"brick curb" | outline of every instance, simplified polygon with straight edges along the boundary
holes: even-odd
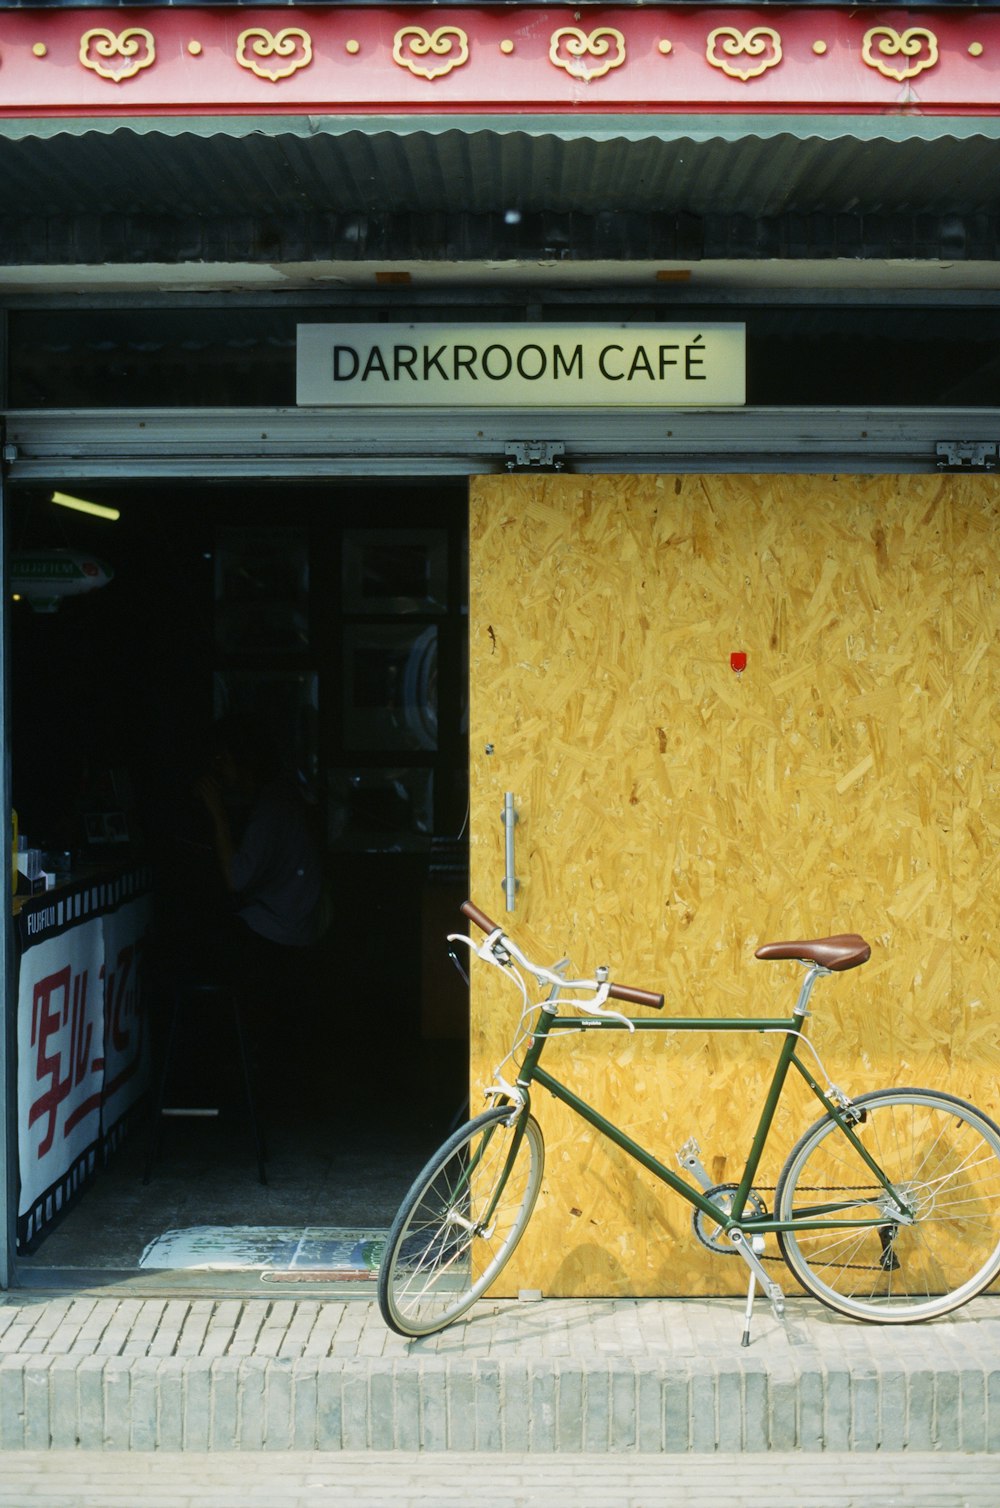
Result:
[[[952,1321],[900,1329],[847,1325],[810,1309],[787,1334],[774,1327],[746,1351],[739,1348],[733,1305],[660,1301],[575,1301],[487,1306],[476,1322],[412,1346],[385,1331],[370,1304],[195,1302],[171,1310],[164,1301],[54,1300],[39,1305],[9,1298],[0,1307],[0,1450],[234,1451],[421,1451],[614,1453],[1000,1451],[1000,1303],[984,1299]]]

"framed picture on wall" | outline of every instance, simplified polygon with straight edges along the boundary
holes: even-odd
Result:
[[[445,530],[365,529],[347,529],[343,539],[343,604],[345,612],[359,614],[435,613],[446,611],[448,596],[448,537]]]
[[[363,623],[345,626],[343,642],[344,662],[344,691],[343,744],[348,749],[394,750],[403,749],[434,751],[438,745],[438,645],[436,625]]]

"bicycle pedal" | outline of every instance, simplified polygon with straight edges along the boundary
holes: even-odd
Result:
[[[695,1180],[705,1192],[714,1186],[700,1159],[701,1148],[694,1137],[690,1137],[675,1154],[681,1167],[691,1173]]]

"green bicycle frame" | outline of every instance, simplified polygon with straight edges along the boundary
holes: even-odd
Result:
[[[522,1115],[527,1116],[530,1086],[537,1083],[692,1205],[727,1231],[737,1228],[751,1235],[797,1229],[851,1229],[886,1225],[888,1216],[836,1218],[859,1204],[871,1204],[870,1198],[833,1201],[804,1208],[788,1221],[765,1215],[744,1213],[790,1067],[796,1068],[826,1112],[834,1119],[898,1209],[900,1219],[907,1222],[913,1215],[853,1130],[850,1108],[837,1105],[823,1090],[796,1050],[814,982],[830,971],[810,965],[792,1018],[681,1017],[677,1018],[558,1017],[556,1000],[543,1002],[541,1021],[532,1038],[516,1083],[525,1100]],[[666,1165],[609,1119],[539,1065],[541,1053],[553,1033],[586,1031],[719,1032],[783,1033],[782,1044],[740,1181],[728,1209],[724,1209]]]

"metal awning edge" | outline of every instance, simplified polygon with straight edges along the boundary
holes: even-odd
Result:
[[[302,138],[363,136],[367,138],[489,134],[496,137],[551,138],[565,141],[622,142],[662,141],[735,142],[749,138],[832,142],[849,140],[873,144],[985,139],[1000,140],[1000,107],[996,115],[828,114],[654,114],[647,112],[588,115],[499,113],[426,115],[317,114],[69,116],[0,118],[0,140],[25,141],[123,133],[195,138],[273,136]]]

